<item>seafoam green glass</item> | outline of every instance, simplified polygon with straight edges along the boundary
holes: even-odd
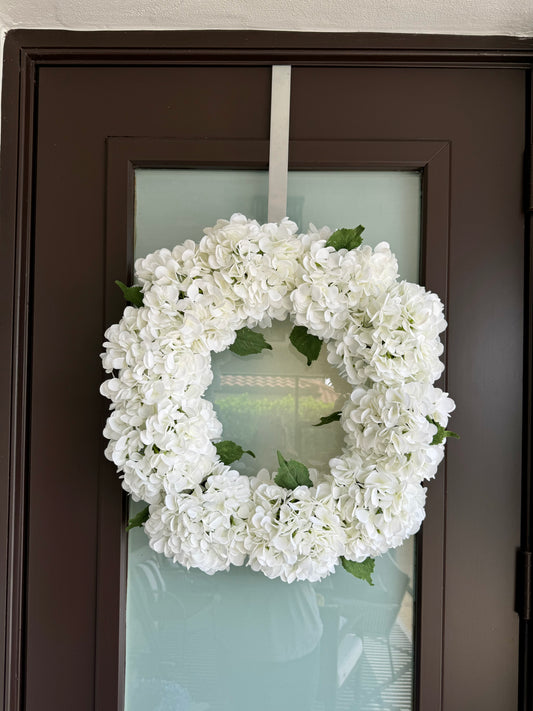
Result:
[[[242,567],[210,576],[184,568],[151,551],[143,531],[137,528],[129,534],[126,634],[126,711],[410,711],[413,707],[414,540],[377,560],[373,588],[340,569],[320,583],[281,583]],[[224,436],[256,452],[256,460],[246,455],[234,467],[251,476],[261,467],[276,470],[276,450],[316,468],[323,468],[342,448],[342,430],[337,422],[315,429],[319,418],[341,408],[351,388],[323,356],[309,368],[288,341],[290,323],[276,323],[264,334],[274,350],[242,358],[228,351],[213,356],[214,380],[206,395],[213,402],[224,429]],[[420,175],[416,172],[296,171],[289,174],[288,214],[304,230],[309,222],[334,228],[365,224],[364,242],[373,245],[386,239],[398,257],[402,278],[418,280],[420,245]],[[136,258],[159,248],[202,237],[202,229],[237,211],[264,222],[266,217],[268,173],[260,171],[137,169],[136,174]]]

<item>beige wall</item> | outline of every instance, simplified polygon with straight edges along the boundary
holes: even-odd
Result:
[[[239,28],[320,31],[439,33],[533,35],[533,0],[527,0],[60,0],[0,0],[0,25],[5,31],[14,28],[111,29],[194,29],[204,28],[235,29]]]

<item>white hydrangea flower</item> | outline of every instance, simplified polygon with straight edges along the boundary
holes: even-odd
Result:
[[[220,437],[222,428],[211,403],[205,400],[197,399],[175,405],[169,402],[159,407],[131,407],[131,417],[128,421],[128,410],[115,410],[108,419],[103,435],[111,440],[106,450],[106,456],[111,459],[124,474],[123,486],[135,499],[153,503],[160,501],[163,482],[168,480],[177,492],[197,484],[208,475],[218,458],[212,440]]]
[[[150,546],[157,552],[162,553],[188,568],[195,567],[208,574],[227,569],[232,565],[243,565],[246,556],[245,537],[246,523],[250,513],[250,488],[248,479],[226,466],[218,463],[203,485],[198,485],[189,493],[167,494],[162,504],[150,506],[150,518],[145,525],[145,530],[149,537]]]
[[[163,287],[177,285],[181,291],[185,291],[194,278],[204,273],[197,259],[197,244],[191,240],[186,240],[185,242],[174,247],[172,251],[165,248],[156,251],[143,258],[137,259],[135,263],[135,272],[144,292],[148,293],[149,287],[156,284]]]
[[[444,349],[438,336],[446,327],[440,299],[420,286],[406,282],[401,282],[384,291],[375,298],[369,299],[363,313],[358,315],[347,324],[341,337],[334,343],[328,344],[329,355],[328,360],[335,365],[342,365],[351,383],[364,383],[367,379],[392,385],[412,381],[432,383],[441,375],[444,367],[439,359]]]
[[[370,388],[358,387],[354,389],[350,399],[342,409],[341,424],[346,434],[345,442],[366,457],[371,455],[375,458],[392,457],[405,457],[415,452],[432,446],[432,440],[438,429],[428,420],[436,413],[444,426],[447,422],[448,415],[455,405],[442,391],[425,383],[409,382],[399,386],[391,387],[381,384],[375,384]]]
[[[311,333],[323,339],[342,340],[343,332],[349,322],[362,320],[366,308],[370,300],[380,296],[394,284],[398,276],[396,259],[392,254],[387,243],[379,243],[374,250],[368,246],[362,246],[354,250],[336,250],[332,247],[326,247],[327,235],[315,234],[302,258],[303,267],[302,284],[296,288],[292,295],[296,324],[307,327]]]
[[[363,506],[357,507],[357,518],[350,500],[350,492],[346,495],[339,491],[339,512],[346,524],[346,541],[344,555],[347,559],[361,562],[368,557],[377,557],[392,548],[398,547],[409,537],[415,534],[419,529],[425,516],[425,487],[408,481],[396,490],[379,490],[382,495],[380,500],[381,506],[368,510]]]
[[[286,318],[291,306],[290,295],[299,280],[300,270],[299,258],[302,252],[302,243],[296,234],[298,226],[286,218],[278,224],[273,223],[261,225],[237,213],[231,216],[230,220],[219,220],[213,228],[207,228],[198,248],[198,260],[201,265],[226,281],[241,304],[239,311],[247,318],[249,326],[258,324],[265,327],[270,325],[272,319],[282,320]]]
[[[252,513],[248,521],[246,546],[249,557],[249,564],[253,570],[261,571],[269,578],[279,577],[286,582],[301,580],[317,581],[332,572],[343,550],[345,533],[333,498],[330,479],[319,475],[316,470],[310,469],[309,473],[314,485],[310,487],[300,486],[291,491],[277,485],[266,470],[261,470],[251,482],[252,502]]]
[[[401,471],[387,471],[364,459],[358,454],[347,449],[341,456],[330,461],[334,484],[333,489],[339,514],[346,527],[346,542],[344,554],[347,559],[362,562],[365,558],[380,555],[389,549],[400,545],[407,538],[418,530],[424,517],[425,490],[418,481],[409,476],[408,465]]]

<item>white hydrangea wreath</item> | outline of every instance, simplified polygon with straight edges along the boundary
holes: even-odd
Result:
[[[361,247],[361,227],[351,230],[309,229],[308,234],[297,234],[297,226],[288,219],[263,225],[237,214],[207,229],[199,244],[189,240],[171,250],[161,249],[136,262],[137,287],[121,287],[133,305],[125,308],[121,321],[107,329],[103,366],[112,377],[104,382],[100,392],[112,401],[104,433],[109,442],[105,453],[121,473],[123,488],[136,500],[150,505],[135,523],[143,523],[151,548],[188,567],[197,567],[208,574],[245,564],[273,579],[317,581],[331,573],[340,561],[352,573],[368,579],[375,557],[396,546],[418,530],[424,517],[425,480],[432,478],[443,455],[447,421],[455,403],[432,383],[442,374],[440,333],[446,328],[440,299],[417,284],[398,280],[397,262],[387,243]],[[345,433],[345,447],[322,473],[278,455],[280,466],[276,473],[262,469],[250,479],[229,466],[244,453],[240,446],[222,440],[222,427],[211,403],[202,397],[212,380],[211,353],[230,348],[241,355],[270,347],[261,334],[249,331],[289,317],[295,325],[290,340],[312,362],[325,342],[329,360],[354,388],[342,411],[323,419],[323,424],[338,419]]]

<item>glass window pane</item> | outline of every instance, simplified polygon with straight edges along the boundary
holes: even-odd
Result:
[[[310,221],[317,226],[327,225],[332,228],[365,225],[364,241],[372,246],[387,240],[398,259],[400,274],[406,280],[417,282],[419,277],[420,205],[421,175],[416,171],[289,171],[288,215],[304,232]],[[136,169],[136,240],[135,255],[142,256],[161,247],[171,248],[187,238],[199,240],[205,227],[212,226],[220,218],[229,219],[232,213],[239,212],[262,223],[267,221],[268,172],[264,171],[238,170]]]
[[[379,711],[412,709],[414,540],[377,560],[374,588],[350,576],[341,568],[320,583],[284,583],[240,567],[210,577],[196,570],[188,571],[152,551],[141,529],[130,532],[126,632],[126,710],[241,711]],[[342,431],[338,422],[318,429],[312,427],[321,417],[340,408],[351,388],[323,356],[309,368],[288,344],[289,323],[276,323],[265,335],[274,350],[242,359],[228,351],[213,356],[214,381],[207,393],[223,425],[225,439],[233,439],[256,453],[256,459],[246,456],[234,466],[244,474],[255,474],[260,467],[276,470],[276,450],[320,469],[342,448]],[[308,221],[334,228],[364,224],[366,244],[388,240],[399,259],[402,277],[418,281],[420,217],[420,175],[415,172],[295,172],[289,175],[289,214],[304,231]],[[171,247],[187,238],[201,239],[203,228],[237,210],[262,222],[266,220],[267,173],[260,171],[138,169],[136,173],[136,258],[163,246]]]

